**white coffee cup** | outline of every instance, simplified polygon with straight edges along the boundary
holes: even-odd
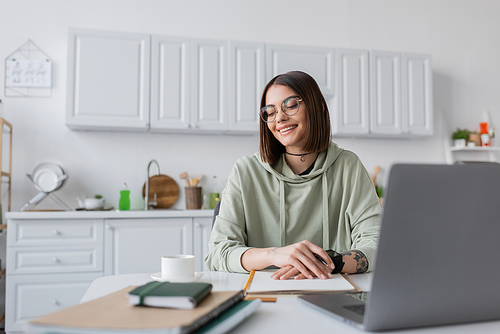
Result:
[[[194,255],[167,255],[161,257],[161,279],[181,279],[190,278],[194,277],[195,273],[195,259]]]

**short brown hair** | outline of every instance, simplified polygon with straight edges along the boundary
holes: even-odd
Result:
[[[305,135],[305,143],[304,150],[307,152],[320,152],[327,149],[331,140],[329,111],[325,100],[316,81],[309,75],[300,71],[292,71],[287,73],[278,75],[269,81],[262,94],[261,103],[261,108],[266,105],[266,95],[270,87],[274,85],[282,85],[291,89],[302,99],[307,111],[308,130]],[[266,123],[261,119],[260,122],[260,141],[259,146],[261,159],[269,164],[273,164],[279,160],[281,154],[285,152],[285,148],[274,136],[269,129]]]

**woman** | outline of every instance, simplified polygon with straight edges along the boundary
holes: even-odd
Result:
[[[280,267],[273,276],[274,279],[332,278],[331,272],[360,273],[372,268],[377,241],[381,208],[373,185],[367,172],[355,154],[340,148],[331,141],[329,113],[326,102],[316,82],[306,73],[295,71],[274,77],[266,86],[262,95],[260,117],[260,152],[254,155],[241,158],[235,163],[223,192],[219,215],[216,219],[209,243],[209,252],[205,259],[210,270],[245,273],[253,269],[258,270],[271,266]],[[332,259],[325,251],[331,249],[341,253],[342,257],[336,268]]]

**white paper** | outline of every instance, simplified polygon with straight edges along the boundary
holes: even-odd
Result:
[[[256,271],[250,287],[247,291],[251,293],[258,292],[283,291],[305,291],[309,290],[314,291],[338,291],[353,290],[354,288],[350,283],[339,274],[333,274],[334,278],[322,280],[318,278],[297,280],[293,279],[283,280],[275,280],[270,277],[274,272],[264,271]]]
[[[50,88],[52,85],[52,61],[45,59],[10,59],[7,84],[7,87],[32,88]]]

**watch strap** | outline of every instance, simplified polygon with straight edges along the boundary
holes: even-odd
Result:
[[[333,262],[335,267],[332,272],[332,274],[336,274],[341,272],[344,266],[343,258],[342,254],[339,253],[333,250],[328,250],[325,252],[329,255]]]

